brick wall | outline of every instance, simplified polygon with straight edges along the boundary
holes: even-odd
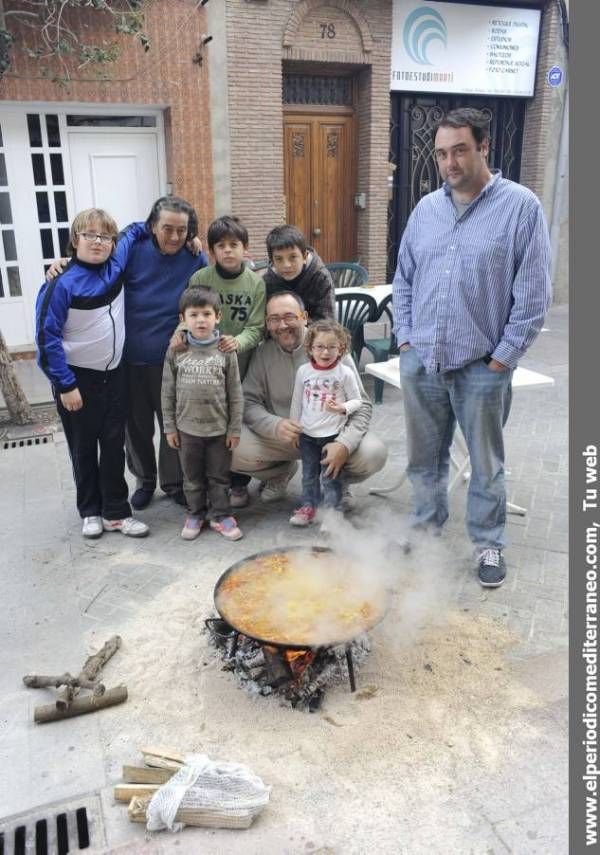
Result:
[[[554,123],[562,102],[563,92],[548,85],[546,76],[549,69],[556,64],[564,65],[560,44],[560,15],[556,3],[547,4],[542,14],[541,30],[534,98],[527,104],[523,140],[521,170],[521,181],[540,197],[547,215],[550,215],[554,181],[555,157],[557,145]]]
[[[521,163],[521,182],[532,189],[541,200],[551,232],[554,278],[554,301],[560,303],[568,301],[568,171],[561,173],[559,158],[567,85],[567,81],[555,88],[548,84],[547,75],[550,68],[558,64],[566,74],[568,58],[563,44],[560,12],[557,3],[547,3],[543,11],[534,99],[529,102],[526,110]]]
[[[254,3],[243,0],[226,0],[227,28],[227,57],[228,79],[223,95],[229,99],[229,123],[231,163],[232,212],[241,218],[249,231],[251,252],[259,259],[266,256],[264,239],[269,230],[285,220],[283,180],[283,137],[281,95],[281,39],[287,16],[287,2]]]
[[[112,80],[99,80],[95,71],[89,69],[74,70],[72,82],[64,89],[41,76],[41,63],[26,58],[16,45],[13,49],[13,63],[10,71],[0,83],[0,100],[51,102],[74,102],[88,104],[123,104],[164,107],[167,156],[167,181],[172,184],[173,191],[193,203],[198,213],[201,229],[205,229],[213,214],[213,198],[210,129],[208,101],[208,76],[205,62],[201,68],[192,61],[197,52],[201,34],[206,31],[205,14],[192,0],[161,0],[148,5],[145,29],[153,44],[146,55],[140,45],[129,37],[116,35],[112,29],[109,16],[79,10],[68,10],[65,20],[70,27],[81,34],[81,40],[92,41],[92,32],[111,43],[117,41],[121,46],[121,57],[118,63],[103,67],[103,73],[110,75]],[[59,65],[55,63],[50,67],[58,71]],[[10,9],[10,2],[4,2],[5,9]]]
[[[293,61],[295,71],[301,71],[303,61],[308,72],[313,73],[333,65],[339,70],[350,65],[357,75],[358,172],[356,190],[367,193],[367,210],[357,212],[357,255],[370,272],[373,281],[383,281],[385,276],[387,219],[387,166],[389,142],[389,77],[391,37],[391,0],[372,0],[368,4],[342,0],[317,0],[253,2],[246,0],[227,0],[227,51],[231,168],[232,208],[249,228],[252,253],[259,258],[265,254],[264,239],[270,229],[285,220],[283,156],[282,61]],[[336,31],[335,41],[321,38],[321,21],[334,24]]]

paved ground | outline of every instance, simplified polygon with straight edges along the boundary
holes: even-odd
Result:
[[[143,827],[129,825],[112,802],[112,787],[119,779],[120,764],[135,760],[134,734],[156,742],[152,716],[152,698],[131,698],[124,707],[43,727],[32,725],[33,706],[47,695],[24,689],[20,678],[27,672],[54,673],[73,669],[115,629],[127,640],[140,638],[140,620],[150,635],[162,601],[175,602],[173,592],[188,584],[207,615],[214,581],[233,560],[280,542],[314,542],[315,535],[289,531],[285,521],[294,500],[268,513],[256,500],[239,518],[247,536],[237,545],[213,537],[201,552],[178,539],[181,511],[165,499],[156,499],[143,515],[153,533],[139,543],[112,534],[92,543],[81,540],[66,444],[60,431],[46,444],[0,450],[1,496],[0,564],[3,583],[0,664],[0,827],[13,827],[13,817],[30,810],[34,819],[77,797],[94,818],[93,851],[160,852],[269,853],[507,853],[551,855],[567,852],[567,312],[558,306],[523,365],[555,377],[555,387],[516,393],[506,434],[510,500],[529,508],[526,518],[510,516],[507,582],[499,591],[483,591],[469,565],[470,548],[463,529],[464,488],[453,494],[451,519],[441,543],[417,543],[410,558],[397,558],[405,577],[424,578],[429,571],[428,607],[416,623],[415,647],[441,671],[445,665],[432,633],[431,603],[446,611],[454,633],[467,626],[482,630],[480,638],[469,629],[461,643],[461,659],[478,674],[455,684],[463,695],[457,699],[439,684],[414,684],[424,720],[434,709],[438,728],[416,745],[410,732],[381,750],[375,730],[360,731],[362,707],[351,706],[344,686],[331,691],[331,708],[342,722],[351,708],[357,763],[348,752],[342,794],[319,779],[317,757],[311,779],[306,750],[293,762],[294,782],[285,778],[286,759],[316,718],[278,710],[271,739],[282,746],[277,767],[253,755],[251,731],[218,756],[249,763],[274,787],[272,803],[250,832],[206,832],[188,829],[179,836],[144,839]],[[213,739],[215,752],[230,735],[225,724],[242,731],[259,708],[241,692],[227,688],[232,707],[218,711],[214,675],[197,676],[201,744],[180,744],[178,711],[171,709],[167,723],[174,747],[197,751]],[[368,495],[368,484],[355,488],[365,510],[353,521],[364,543],[371,538],[395,540],[405,531],[411,501],[408,487],[385,499]],[[379,714],[382,730],[395,709],[407,703],[411,682],[388,668],[390,628],[374,636],[374,650],[363,680],[380,681],[382,701],[374,700],[362,723]],[[388,468],[372,481],[390,480],[403,467],[404,443],[399,393],[387,387],[383,405],[375,409],[375,427],[390,449]],[[456,752],[461,717],[477,719],[479,748]],[[45,387],[29,363],[17,368],[35,403],[47,398]],[[331,728],[310,738],[336,741],[351,753],[343,728]],[[293,816],[289,792],[303,811],[309,805],[317,816]],[[111,666],[110,678],[119,681],[119,653]],[[366,766],[378,772],[361,791]],[[319,795],[307,801],[299,781]],[[225,725],[206,719],[209,711]],[[270,708],[260,706],[263,721]]]

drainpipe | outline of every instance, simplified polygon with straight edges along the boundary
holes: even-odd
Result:
[[[568,111],[569,95],[567,87],[563,104],[560,136],[556,170],[555,176],[550,227],[551,257],[551,280],[554,287],[558,261],[560,235],[560,229],[565,191],[568,179],[568,152],[569,130],[569,118]]]

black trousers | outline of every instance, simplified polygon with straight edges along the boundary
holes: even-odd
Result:
[[[77,495],[77,507],[81,517],[102,516],[109,520],[123,519],[132,515],[128,499],[128,487],[124,475],[125,464],[124,441],[127,402],[124,367],[104,372],[70,366],[76,377],[78,386],[84,405],[79,411],[68,411],[63,407],[58,392],[54,392],[58,410],[70,452]]]
[[[126,429],[126,455],[128,468],[137,480],[137,486],[149,490],[154,490],[157,483],[157,465],[154,441],[155,415],[160,427],[160,439],[158,459],[158,480],[162,490],[170,495],[182,489],[183,476],[178,453],[168,445],[164,436],[161,403],[162,365],[126,365],[128,392],[128,413]]]
[[[203,518],[208,516],[214,520],[231,515],[229,496],[231,453],[226,446],[226,439],[224,435],[208,437],[193,436],[179,431],[181,462],[184,474],[184,491],[190,513]]]

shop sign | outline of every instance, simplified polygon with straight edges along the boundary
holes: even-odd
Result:
[[[413,0],[394,0],[393,15],[391,89],[397,91],[446,93],[516,97],[533,96],[541,12],[535,9],[434,2],[420,3]]]

